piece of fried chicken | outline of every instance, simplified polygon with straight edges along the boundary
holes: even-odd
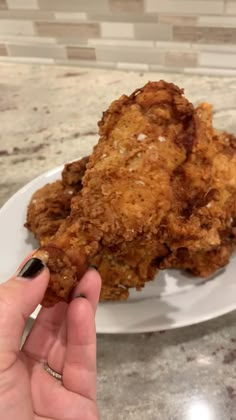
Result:
[[[55,293],[56,299],[68,299],[70,292],[91,261],[102,249],[106,249],[106,255],[112,254],[116,260],[121,262],[131,271],[127,278],[117,279],[112,290],[118,297],[125,290],[127,296],[129,276],[134,278],[133,284],[141,288],[149,278],[153,278],[155,271],[154,261],[168,253],[168,249],[162,239],[162,226],[174,202],[175,197],[171,182],[174,171],[185,162],[192,149],[196,135],[195,131],[196,117],[193,106],[183,95],[183,91],[174,85],[162,81],[149,83],[128,97],[124,95],[118,100],[112,103],[99,124],[100,140],[89,159],[83,179],[83,189],[71,200],[71,213],[60,227],[51,242],[40,249],[38,255],[46,260],[51,272],[51,280],[44,304],[51,303],[51,298]],[[50,295],[49,303],[46,299]]]
[[[192,154],[176,175],[175,182],[178,193],[177,201],[185,203],[180,212],[181,216],[178,220],[174,219],[168,233],[171,244],[171,252],[164,260],[160,261],[159,268],[176,268],[187,269],[195,275],[206,277],[210,276],[218,269],[226,265],[236,246],[236,138],[231,134],[218,132],[212,128],[211,141],[207,148],[202,142],[193,147]],[[212,127],[212,112],[210,104],[203,104],[196,110],[200,118],[208,127]],[[207,233],[208,237],[207,243],[198,235]]]
[[[63,181],[57,181],[42,188],[38,192],[34,194],[29,205],[26,225],[34,234],[39,241],[41,245],[46,244],[54,235],[61,224],[70,212],[70,204],[73,194],[80,190],[82,186],[81,181],[83,175],[84,175],[88,158],[82,160],[73,162],[66,165],[62,173],[62,177]],[[203,277],[207,277],[228,263],[228,261],[236,245],[236,225],[234,217],[235,211],[232,206],[227,208],[229,213],[228,218],[229,225],[220,232],[221,244],[209,251],[201,250],[195,252],[191,252],[185,247],[180,247],[175,251],[169,252],[167,257],[163,258],[167,251],[163,246],[163,257],[159,256],[159,268],[175,268],[186,269],[196,275]],[[91,263],[96,266],[103,280],[102,285],[101,300],[109,300],[126,299],[128,296],[128,288],[133,287],[139,287],[139,277],[130,270],[130,266],[123,261],[121,257],[116,259],[112,249],[102,247],[99,253],[92,258]],[[214,132],[213,139],[221,148],[220,152],[225,150],[229,145],[234,148],[236,144],[236,138],[227,133],[222,133]],[[212,125],[212,118],[210,105],[202,104],[197,108],[197,112],[201,118],[205,117],[205,122]],[[191,207],[200,208],[200,207],[209,209],[213,207],[214,202],[209,202],[209,194],[202,198],[199,195],[198,198]],[[119,288],[117,294],[117,286],[123,282],[127,287]],[[204,159],[201,159],[202,171],[205,171],[205,166]],[[73,186],[74,189],[72,194],[68,195],[67,190]],[[149,275],[151,279],[155,269],[154,264]],[[225,189],[225,177],[221,189]],[[225,164],[225,169],[229,170],[230,166]],[[136,262],[134,258],[133,265],[135,267]],[[39,201],[37,204],[37,197],[39,197]],[[232,153],[227,153],[229,157]],[[186,203],[190,207],[190,202]],[[54,211],[58,208],[58,212]]]
[[[88,161],[88,157],[83,158],[74,162],[66,164],[62,172],[62,179],[50,184],[47,184],[34,193],[29,204],[27,212],[27,220],[25,225],[34,235],[41,245],[47,244],[70,213],[71,201],[72,197],[80,191],[82,187],[82,178],[85,172],[86,164]]]
[[[26,227],[32,232],[41,245],[47,244],[53,237],[62,223],[70,213],[71,201],[72,197],[80,191],[82,187],[81,180],[85,172],[86,164],[89,158],[86,158],[66,165],[62,173],[62,179],[46,185],[38,190],[32,197],[28,207]],[[109,300],[126,299],[128,296],[128,288],[132,287],[141,288],[143,284],[134,270],[130,269],[130,266],[123,261],[121,255],[116,259],[112,249],[102,247],[99,253],[94,256],[91,260],[91,264],[97,268],[102,278],[102,286],[100,300]],[[153,278],[153,272],[157,270],[154,266],[150,268],[150,278]],[[136,255],[132,255],[133,267],[136,265]],[[118,285],[124,283],[126,287],[116,289]],[[167,251],[163,246],[163,257]],[[140,246],[137,251],[142,253]]]
[[[152,279],[156,271],[156,266],[177,266],[179,262],[184,267],[194,271],[194,266],[187,267],[183,258],[179,260],[179,253],[189,252],[190,256],[202,252],[200,261],[208,252],[214,252],[225,245],[225,229],[232,231],[232,206],[225,214],[225,209],[231,202],[235,204],[235,164],[232,160],[232,170],[228,175],[231,187],[227,197],[223,193],[217,209],[223,205],[223,213],[209,213],[209,202],[215,199],[216,195],[218,171],[218,161],[222,159],[222,155],[227,156],[226,150],[218,157],[217,152],[218,142],[213,140],[216,136],[212,127],[208,105],[203,105],[196,110],[182,95],[182,91],[175,86],[164,82],[152,82],[128,97],[124,96],[112,104],[100,123],[100,140],[89,160],[82,183],[83,189],[73,197],[71,203],[71,212],[49,244],[42,248],[39,255],[47,260],[51,273],[51,282],[43,304],[50,305],[60,299],[68,300],[70,291],[89,264],[93,261],[98,265],[103,278],[103,290],[101,299],[127,299],[129,287],[142,288],[147,280]],[[221,189],[225,188],[222,181]],[[213,264],[212,269],[218,268]],[[221,260],[221,264],[227,260]]]

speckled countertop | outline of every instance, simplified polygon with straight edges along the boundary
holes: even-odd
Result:
[[[236,78],[197,76],[174,74],[148,74],[102,70],[9,64],[0,64],[0,204],[4,203],[13,193],[34,177],[43,172],[56,166],[90,152],[97,139],[97,127],[96,123],[111,101],[124,93],[129,93],[149,80],[156,80],[163,78],[185,88],[186,96],[195,103],[206,100],[214,104],[214,114],[215,126],[236,133]],[[98,400],[102,420],[236,420],[236,312],[197,326],[160,333],[129,335],[98,335]]]

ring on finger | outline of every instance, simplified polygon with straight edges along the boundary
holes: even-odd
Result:
[[[58,380],[62,381],[62,374],[59,373],[53,370],[48,364],[49,363],[45,363],[44,366],[45,371],[47,372],[53,377]]]

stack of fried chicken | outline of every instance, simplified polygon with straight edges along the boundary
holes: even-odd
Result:
[[[34,194],[28,208],[26,227],[33,233],[41,245],[36,254],[46,262],[51,272],[51,279],[43,304],[48,307],[60,300],[68,301],[72,290],[89,265],[95,265],[102,277],[101,300],[124,300],[128,298],[130,288],[142,289],[147,281],[152,280],[159,269],[172,268],[186,269],[198,276],[208,277],[227,263],[236,246],[236,138],[232,135],[216,131],[212,125],[212,110],[210,104],[204,103],[195,108],[183,95],[183,91],[173,84],[160,81],[148,83],[129,96],[124,95],[112,103],[98,124],[100,139],[90,156],[66,165],[62,173],[62,179],[44,186]]]

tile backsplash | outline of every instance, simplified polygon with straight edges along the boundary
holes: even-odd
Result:
[[[35,62],[65,64],[112,68],[142,70],[163,70],[202,73],[217,73],[236,74],[236,0],[0,0],[0,61]]]

